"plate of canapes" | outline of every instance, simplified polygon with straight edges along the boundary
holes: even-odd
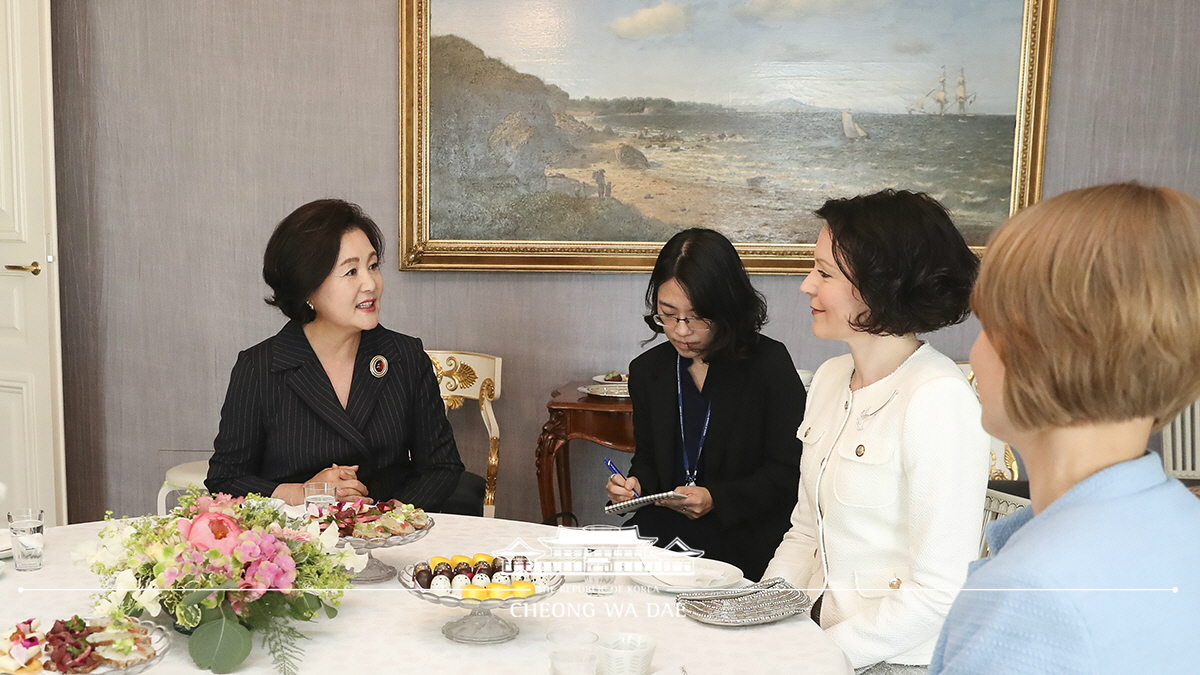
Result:
[[[442,633],[454,641],[479,644],[501,643],[512,639],[520,632],[515,625],[491,614],[491,610],[508,608],[540,601],[557,593],[564,583],[562,575],[541,574],[523,555],[510,560],[481,553],[473,556],[458,555],[447,557],[438,556],[406,567],[399,574],[400,583],[422,599],[449,607],[471,609],[470,615],[443,625]]]
[[[422,538],[433,528],[435,521],[423,510],[395,499],[371,504],[359,499],[348,502],[338,502],[328,508],[322,515],[316,516],[323,532],[330,527],[338,527],[340,542],[349,544],[357,551],[366,551],[369,557],[366,567],[354,577],[353,581],[357,584],[383,583],[396,577],[396,569],[371,555],[372,550],[409,544]]]
[[[434,520],[423,510],[395,499],[384,502],[369,504],[362,499],[348,502],[339,502],[330,507],[323,516],[318,518],[322,530],[335,525],[339,532],[339,540],[353,546],[356,550],[386,548],[415,542],[425,536],[434,525]]]
[[[69,619],[55,620],[48,627],[36,618],[19,623],[0,634],[0,673],[31,675],[43,672],[74,673],[123,673],[134,675],[157,663],[170,647],[169,635],[164,627],[150,622],[132,619],[86,618],[75,616]]]

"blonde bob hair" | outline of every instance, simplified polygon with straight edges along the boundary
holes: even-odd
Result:
[[[990,240],[972,297],[972,307],[1006,369],[1004,399],[1007,416],[1017,428],[1034,429],[1152,417],[1158,430],[1200,396],[1200,201],[1172,189],[1127,183],[1093,187],[1064,193],[1023,210],[1000,227]]]

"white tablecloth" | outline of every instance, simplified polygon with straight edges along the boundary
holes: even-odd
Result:
[[[534,605],[496,613],[521,628],[516,640],[497,645],[466,645],[449,641],[441,633],[442,624],[467,614],[466,610],[432,604],[407,593],[396,581],[348,591],[336,619],[294,624],[312,640],[301,641],[306,653],[300,673],[355,672],[404,672],[477,673],[489,675],[539,675],[549,671],[545,632],[559,626],[579,627],[601,635],[627,631],[648,634],[658,642],[652,666],[658,675],[677,675],[684,665],[689,675],[745,673],[850,674],[851,670],[841,650],[804,614],[769,625],[734,629],[707,626],[675,614],[674,596],[649,592],[618,576],[618,594],[605,598],[587,597],[579,583],[566,583],[557,595]],[[89,611],[89,592],[98,582],[83,563],[71,563],[71,553],[100,530],[99,522],[46,529],[45,567],[37,572],[15,572],[10,564],[0,575],[0,628],[31,617],[51,620]],[[377,558],[399,567],[435,555],[471,554],[506,548],[518,538],[536,549],[539,537],[553,537],[554,528],[522,522],[436,514],[436,526],[425,538],[410,545],[375,551]],[[188,656],[185,636],[172,633],[173,648],[152,672],[158,675],[199,672]],[[273,673],[269,654],[256,639],[253,652],[237,673]]]

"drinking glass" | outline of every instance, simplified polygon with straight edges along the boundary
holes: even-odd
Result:
[[[304,494],[305,510],[308,515],[317,517],[324,516],[337,501],[336,490],[336,484],[325,482],[310,482],[303,485]]]
[[[575,628],[558,628],[547,633],[547,639],[550,644],[550,675],[595,675],[598,663],[595,651],[595,644],[598,638],[595,633]]]
[[[584,583],[585,593],[592,596],[608,596],[615,593],[615,576],[612,559],[607,556],[611,553],[602,546],[587,547],[584,563],[585,578]],[[621,529],[612,525],[600,524],[584,526],[583,531],[611,531]]]
[[[44,511],[37,509],[16,509],[8,513],[7,517],[9,525],[14,562],[14,569],[18,571],[33,571],[41,569],[43,562]]]
[[[602,675],[648,675],[651,671],[651,664],[656,643],[650,636],[633,633],[621,633],[606,639],[600,645]]]

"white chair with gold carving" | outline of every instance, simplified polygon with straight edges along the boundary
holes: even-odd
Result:
[[[991,456],[992,468],[989,474],[989,480],[1004,480],[1013,481],[1020,480],[1020,471],[1016,456],[1013,450],[1010,446],[999,439],[991,437]],[[967,378],[973,389],[975,388],[975,378],[970,363],[964,362],[958,362],[957,364]]]
[[[501,395],[501,375],[502,359],[496,356],[466,352],[426,350],[432,362],[435,374],[438,379],[444,405],[448,410],[460,408],[465,400],[477,400],[489,441],[483,512],[484,517],[494,517],[500,437],[500,430],[491,403]]]
[[[986,536],[986,528],[989,523],[1015,512],[1020,509],[1030,506],[1030,500],[993,489],[988,489],[985,496],[983,531],[981,537],[980,558],[988,557],[990,552]]]

